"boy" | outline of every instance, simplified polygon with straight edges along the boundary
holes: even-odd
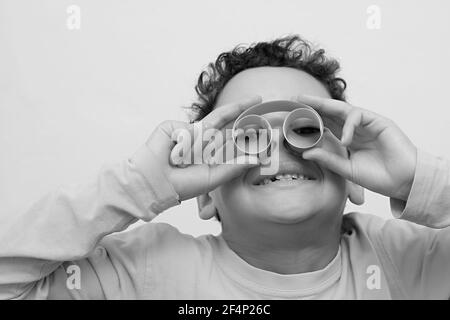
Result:
[[[280,100],[295,100],[311,106],[322,116],[326,128],[321,145],[296,156],[285,148],[282,137],[276,142],[279,147],[279,169],[273,176],[261,175],[261,163],[175,166],[169,161],[174,147],[173,133],[180,129],[192,130],[193,124],[171,121],[164,122],[154,131],[144,146],[129,159],[115,166],[104,168],[93,182],[82,188],[61,189],[45,197],[24,214],[3,217],[0,226],[0,296],[4,299],[74,299],[272,299],[361,299],[450,298],[450,285],[446,281],[450,274],[450,163],[419,151],[393,122],[365,109],[350,106],[344,99],[345,82],[335,76],[339,66],[336,61],[325,57],[323,49],[315,51],[296,35],[247,47],[239,47],[222,55],[201,74],[196,89],[200,99],[193,107],[198,112],[196,119],[206,128],[225,129],[245,110],[261,101]],[[127,232],[117,233],[138,220],[149,221],[161,212],[192,197],[197,197],[201,217],[206,219],[216,216],[221,220],[223,232],[218,236],[207,235],[196,238],[181,233],[169,225],[149,223]],[[363,187],[388,196],[395,219],[386,221],[375,216],[356,213],[342,215],[347,198],[356,204],[364,203]],[[67,285],[67,270],[79,270],[81,284],[74,289]],[[275,113],[268,116],[271,124],[276,128],[282,119]],[[271,178],[271,183],[260,184],[266,178]]]

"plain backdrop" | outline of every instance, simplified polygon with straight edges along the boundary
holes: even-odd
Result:
[[[51,0],[44,1],[0,0],[0,209],[12,215],[27,209],[42,196],[61,185],[82,184],[94,177],[102,165],[117,162],[131,155],[145,140],[158,123],[166,119],[186,120],[183,106],[188,106],[195,99],[194,86],[201,70],[220,53],[238,44],[269,40],[288,34],[299,34],[323,47],[341,62],[342,74],[349,84],[347,95],[351,103],[374,111],[393,119],[418,147],[433,154],[450,158],[448,92],[450,68],[450,2],[444,0],[398,1],[300,1],[276,0],[179,1],[157,0],[146,1],[92,0],[81,1]],[[220,232],[220,225],[214,221],[202,221],[198,219],[195,201],[191,200],[162,214],[157,220],[171,223],[183,232],[195,235]],[[348,206],[347,211],[357,210],[390,218],[388,198],[368,192],[363,207]],[[69,5],[77,5],[81,10],[80,29],[70,30],[67,26]],[[367,27],[375,5],[380,14],[379,29]]]

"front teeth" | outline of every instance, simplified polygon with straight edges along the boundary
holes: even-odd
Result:
[[[261,185],[265,185],[273,182],[280,181],[299,180],[312,180],[312,179],[304,175],[293,173],[295,174],[278,174],[273,178],[266,178],[258,184]]]

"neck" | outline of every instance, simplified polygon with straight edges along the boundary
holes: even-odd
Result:
[[[223,225],[222,236],[230,248],[238,255],[248,263],[257,268],[282,274],[295,274],[315,271],[325,268],[337,254],[341,235],[341,217],[335,221],[326,220],[324,224],[311,220],[295,224],[277,224],[266,222],[258,222],[252,221],[250,226],[243,222],[232,226]]]

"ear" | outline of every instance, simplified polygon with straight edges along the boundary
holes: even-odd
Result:
[[[199,213],[199,217],[204,220],[208,220],[216,216],[217,214],[217,210],[214,205],[212,199],[209,194],[203,194],[197,197],[197,202]]]
[[[364,202],[364,188],[352,182],[347,180],[348,188],[349,192],[349,196],[348,197],[353,204],[358,205],[362,205]]]

